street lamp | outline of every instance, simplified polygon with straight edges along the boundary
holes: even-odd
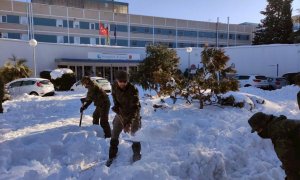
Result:
[[[187,47],[186,50],[186,52],[190,53],[188,55],[188,77],[190,77],[190,54],[192,51],[192,47]]]
[[[33,57],[34,71],[34,77],[37,77],[36,74],[37,73],[36,70],[37,72],[36,67],[36,62],[35,53],[35,49],[38,43],[35,39],[31,39],[29,42],[29,44],[32,48],[33,46]]]

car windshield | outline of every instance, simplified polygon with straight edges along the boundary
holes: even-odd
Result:
[[[96,82],[100,84],[105,84],[109,83],[108,80],[104,79],[97,79]]]
[[[256,79],[265,80],[267,80],[267,77],[263,76],[255,76]]]

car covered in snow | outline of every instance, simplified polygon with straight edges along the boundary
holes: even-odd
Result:
[[[262,75],[236,75],[236,78],[239,82],[239,86],[242,87],[249,87],[251,86],[264,89],[268,89],[269,87],[269,82],[267,81],[267,77]]]
[[[55,93],[54,87],[50,80],[41,78],[19,78],[21,79],[17,79],[6,84],[6,86],[10,94],[10,95],[14,96],[21,95],[25,93],[32,95],[41,96],[54,95]]]
[[[102,77],[90,77],[92,81],[99,85],[105,92],[110,93],[112,88],[110,82],[106,79]],[[69,89],[72,91],[86,91],[86,88],[82,85],[80,80],[73,84],[73,86]]]

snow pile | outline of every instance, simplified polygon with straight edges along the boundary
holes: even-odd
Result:
[[[71,74],[74,72],[70,69],[66,68],[58,68],[60,69],[56,69],[52,71],[51,71],[50,75],[52,80],[53,79],[54,80],[58,78],[61,78],[63,74]]]
[[[78,126],[80,117],[79,110],[81,104],[79,99],[85,96],[85,93],[71,92],[59,92],[53,97],[22,96],[4,103],[5,114],[0,114],[0,179],[96,179],[119,179],[123,180],[132,179],[168,179],[172,180],[187,179],[197,180],[202,179],[212,180],[235,179],[252,179],[277,180],[284,179],[284,171],[280,168],[281,164],[276,155],[271,141],[259,138],[255,133],[250,133],[251,129],[248,124],[248,120],[255,112],[262,111],[269,114],[278,115],[282,114],[292,119],[300,119],[300,113],[296,101],[296,94],[300,89],[295,86],[289,86],[273,91],[265,91],[253,88],[243,88],[238,92],[231,93],[242,101],[246,99],[254,103],[257,99],[264,100],[264,104],[256,103],[253,109],[229,107],[207,106],[200,110],[198,102],[186,104],[184,100],[179,99],[174,106],[171,99],[166,98],[166,108],[154,110],[152,105],[160,103],[160,98],[143,97],[150,92],[140,92],[142,123],[142,129],[133,137],[121,132],[118,156],[110,168],[103,165],[108,156],[108,152],[110,139],[104,139],[101,127],[92,125],[92,116],[94,109],[93,104],[84,112],[82,127]],[[140,140],[142,145],[142,159],[132,164],[131,159],[132,154],[131,143],[125,139]],[[80,172],[86,165],[95,161],[100,163],[90,170]],[[111,126],[115,114],[110,110],[109,121]]]

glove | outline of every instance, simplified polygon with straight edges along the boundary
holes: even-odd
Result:
[[[123,126],[125,127],[123,129],[125,133],[131,133],[131,124],[129,123]]]
[[[120,114],[119,108],[115,106],[114,106],[110,109],[113,109],[111,110],[117,114]]]

